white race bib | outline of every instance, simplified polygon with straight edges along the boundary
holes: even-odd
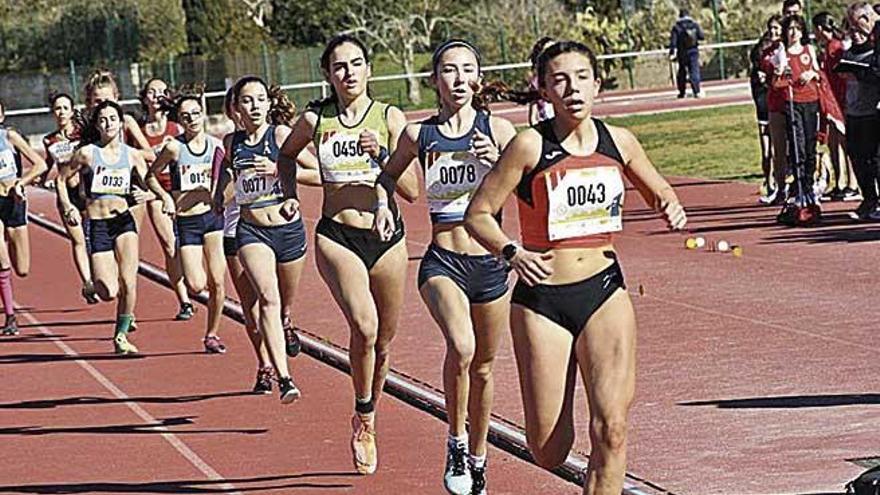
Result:
[[[559,171],[552,171],[545,173],[545,180],[548,196],[548,236],[550,241],[613,232],[622,230],[622,213],[625,188],[619,169],[612,166],[603,166]]]
[[[50,145],[47,149],[55,164],[62,164],[68,162],[71,158],[78,141],[60,141]]]
[[[454,152],[429,152],[426,158],[425,179],[429,209],[431,213],[462,213],[467,209],[471,196],[491,167],[466,150]]]
[[[98,167],[93,175],[91,186],[91,193],[94,195],[114,195],[123,196],[128,194],[130,190],[131,176],[131,171],[127,168],[114,168]]]
[[[0,152],[0,180],[8,180],[17,176],[17,169],[14,151],[10,149],[5,149]]]
[[[200,189],[210,190],[211,186],[212,163],[208,162],[203,162],[192,164],[179,164],[180,182],[180,191],[185,192]]]
[[[359,135],[352,134],[336,131],[326,131],[329,136],[322,139],[319,148],[319,156],[323,181],[336,183],[355,182],[374,182],[380,172],[379,165],[359,146]]]
[[[275,199],[282,197],[281,187],[277,178],[273,175],[262,175],[258,174],[251,168],[239,170],[236,176],[235,191],[235,198],[238,205],[249,205],[259,201]]]

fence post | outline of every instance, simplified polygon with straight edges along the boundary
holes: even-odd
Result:
[[[499,43],[501,52],[502,62],[504,64],[508,63],[507,49],[506,42],[505,32],[503,28],[499,30]],[[505,74],[502,70],[501,79],[502,81],[506,82]]]
[[[723,42],[722,28],[719,16],[717,4],[718,0],[712,0],[711,3],[714,21],[716,36],[716,42],[719,43]],[[719,55],[719,63],[720,77],[722,80],[726,79],[724,47],[718,47]]]
[[[176,86],[176,78],[173,55],[169,54],[167,61],[167,66],[168,78],[171,86]]]
[[[266,80],[270,84],[272,84],[272,80],[270,67],[267,48],[265,43],[261,43],[261,50],[263,70],[263,74]]]
[[[635,7],[632,0],[621,0],[621,7],[624,13],[623,17],[628,49],[630,52],[634,51],[634,46],[632,34],[629,24],[628,18],[634,13]],[[623,58],[623,64],[628,74],[630,89],[635,89],[635,83],[633,71],[633,60],[629,57]]]
[[[74,101],[79,101],[78,92],[78,80],[77,76],[75,63],[73,59],[69,59],[69,73],[71,89],[71,93],[73,97]]]

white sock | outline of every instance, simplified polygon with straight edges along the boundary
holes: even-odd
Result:
[[[471,454],[469,457],[469,463],[471,467],[478,468],[485,468],[487,459],[487,455],[478,456]]]
[[[468,435],[469,434],[465,433],[459,436],[454,436],[451,434],[448,435],[447,441],[449,445],[459,445],[468,446]]]

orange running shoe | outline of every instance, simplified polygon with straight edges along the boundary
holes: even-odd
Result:
[[[375,413],[364,414],[356,413],[352,418],[352,436],[351,445],[355,469],[362,475],[373,474],[376,470],[378,462],[377,457],[375,423]]]

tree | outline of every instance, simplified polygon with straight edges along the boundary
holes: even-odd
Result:
[[[345,7],[349,0],[272,0],[272,14],[268,24],[271,37],[276,41],[280,43],[298,46],[312,46],[326,42],[335,34],[343,30],[346,22]]]
[[[414,104],[422,103],[419,80],[411,74],[416,73],[415,62],[415,52],[428,50],[439,33],[440,28],[446,25],[459,24],[463,22],[464,1],[460,0],[356,0],[345,4],[344,11],[346,23],[350,27],[345,31],[364,37],[368,43],[380,49],[385,53],[409,75],[407,79],[408,99]]]
[[[186,36],[190,53],[201,55],[231,53],[238,51],[255,51],[267,38],[265,29],[257,23],[263,21],[262,15],[252,5],[239,0],[183,0],[183,9],[186,15]]]

